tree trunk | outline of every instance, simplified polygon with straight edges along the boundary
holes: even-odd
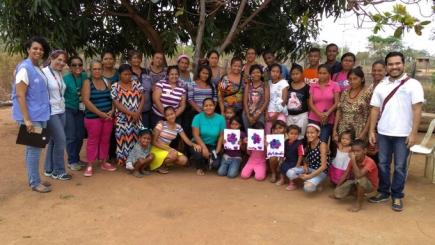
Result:
[[[220,47],[218,48],[218,52],[220,52],[224,51],[227,46],[228,46],[233,38],[236,31],[241,18],[243,14],[244,9],[247,2],[247,0],[242,0],[240,4],[240,6],[235,19],[231,28],[224,41]]]
[[[242,1],[235,20],[232,27],[225,40],[219,48],[218,51],[220,52],[224,51],[231,42],[243,28],[245,28],[248,23],[260,12],[272,1],[270,0],[265,0],[245,21],[238,26],[238,25],[240,21],[241,15],[243,12],[244,6],[245,8],[246,1]]]
[[[195,44],[195,50],[193,59],[194,75],[195,73],[196,75],[198,66],[197,65],[200,58],[204,33],[205,23],[205,17],[206,13],[205,4],[205,0],[200,0],[200,15],[198,27]]]
[[[151,45],[155,52],[162,52],[163,54],[163,45],[162,40],[159,34],[153,27],[150,22],[140,16],[136,11],[131,5],[129,0],[121,0],[121,4],[125,7],[130,15],[130,18],[137,24],[139,29],[147,36],[150,41]]]

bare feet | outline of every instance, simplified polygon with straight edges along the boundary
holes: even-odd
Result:
[[[196,172],[196,174],[200,176],[204,176],[205,174],[205,173],[202,169],[198,169]]]
[[[280,186],[285,184],[285,182],[284,178],[281,178],[280,180],[275,183],[277,184],[275,185]]]
[[[276,174],[272,174],[270,180],[271,183],[275,183],[277,181]]]

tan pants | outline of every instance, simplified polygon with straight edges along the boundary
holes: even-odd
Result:
[[[336,187],[334,191],[334,196],[339,199],[343,198],[347,196],[351,193],[352,189],[357,187],[356,186],[358,185],[364,189],[366,193],[372,192],[373,190],[373,186],[371,182],[369,181],[367,177],[362,177],[362,178],[351,180],[347,180],[341,185]]]

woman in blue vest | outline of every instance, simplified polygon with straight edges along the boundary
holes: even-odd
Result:
[[[15,81],[13,89],[13,102],[12,113],[13,119],[22,125],[26,126],[28,132],[35,132],[43,128],[45,128],[50,117],[50,107],[49,96],[47,86],[47,80],[40,67],[41,61],[47,58],[50,51],[49,45],[45,39],[40,37],[32,37],[25,45],[25,49],[27,53],[27,58],[18,65],[15,72]],[[41,181],[39,173],[39,161],[41,152],[41,148],[30,146],[26,146],[25,159],[28,176],[28,181],[31,188],[36,192],[45,193],[51,191],[50,183]]]

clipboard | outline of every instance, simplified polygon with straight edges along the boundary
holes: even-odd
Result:
[[[49,141],[50,137],[49,136],[46,128],[42,128],[41,132],[36,132],[28,133],[27,130],[26,126],[23,124],[24,125],[20,125],[19,132],[17,137],[16,144],[18,144],[40,148],[45,148],[45,147]]]

